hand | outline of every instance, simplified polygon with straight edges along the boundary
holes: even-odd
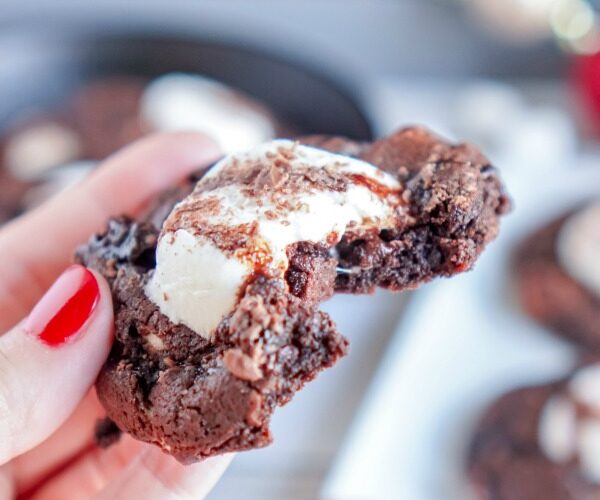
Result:
[[[130,146],[109,159],[86,180],[0,230],[0,333],[0,378],[0,498],[13,498],[24,494],[33,499],[131,498],[158,499],[187,497],[200,498],[207,494],[227,466],[230,457],[219,457],[189,466],[183,466],[157,448],[134,440],[125,434],[117,444],[105,450],[95,447],[92,436],[95,420],[104,414],[91,388],[109,352],[113,333],[113,312],[109,287],[102,277],[80,266],[69,267],[74,249],[93,233],[102,230],[109,216],[125,213],[135,215],[152,196],[220,156],[217,147],[204,136],[191,133],[157,135]]]

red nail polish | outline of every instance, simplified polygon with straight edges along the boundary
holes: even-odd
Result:
[[[93,312],[98,302],[100,294],[98,283],[93,273],[84,267],[79,265],[70,267],[61,275],[33,309],[25,323],[25,330],[36,337],[49,346],[57,346],[66,342],[79,332]]]

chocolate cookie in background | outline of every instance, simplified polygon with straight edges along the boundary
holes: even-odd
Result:
[[[498,399],[488,410],[482,419],[473,438],[468,459],[468,472],[478,498],[489,500],[574,500],[600,498],[600,362],[595,361],[578,369],[569,377],[557,382],[514,390]]]
[[[114,76],[93,82],[81,88],[72,98],[68,106],[74,129],[79,133],[82,147],[82,154],[78,159],[93,160],[102,160],[119,149],[148,133],[151,129],[146,122],[141,114],[141,102],[147,82],[143,79],[127,76]]]
[[[72,125],[64,118],[56,116],[41,116],[28,119],[14,128],[5,136],[2,151],[2,163],[7,174],[22,181],[34,182],[47,173],[51,168],[68,163],[76,160],[85,154],[80,135]]]
[[[515,276],[521,304],[528,314],[557,333],[575,342],[579,347],[596,351],[600,349],[600,199],[587,203],[551,222],[529,236],[518,248],[515,258]]]
[[[196,130],[215,137],[225,152],[246,149],[271,138],[288,132],[273,116],[267,108],[255,100],[218,82],[199,75],[173,73],[149,81],[131,76],[112,76],[85,85],[53,112],[45,112],[33,117],[19,117],[0,140],[0,223],[10,219],[81,179],[93,162],[102,160],[120,148],[150,132],[169,130]]]
[[[109,416],[120,429],[141,440],[156,444],[183,462],[191,462],[207,456],[265,446],[271,442],[270,419],[277,406],[287,403],[302,386],[347,353],[347,342],[327,314],[319,310],[319,303],[336,292],[368,293],[379,287],[395,290],[413,288],[438,276],[451,276],[470,269],[487,243],[494,239],[509,204],[495,169],[477,149],[468,145],[452,145],[421,128],[409,128],[373,143],[357,143],[343,138],[311,137],[304,143],[278,139],[226,157],[192,185],[161,195],[157,209],[142,220],[113,219],[105,233],[95,236],[78,253],[78,260],[105,275],[112,289],[115,309],[115,344],[96,384],[97,393]]]
[[[46,112],[18,117],[15,124],[9,126],[1,140],[0,157],[0,195],[17,184],[20,190],[9,199],[2,197],[6,204],[6,220],[32,208],[58,192],[82,179],[97,162],[128,142],[141,136],[141,129],[137,127],[133,133],[125,134],[128,124],[133,121],[137,122],[139,117],[138,110],[131,105],[134,89],[138,91],[137,102],[143,86],[136,79],[110,79],[91,84],[73,95],[71,100],[53,112]]]
[[[75,128],[81,133],[86,159],[102,159],[123,146],[150,132],[163,131],[191,130],[206,133],[217,141],[225,153],[244,150],[282,134],[283,128],[268,108],[254,99],[215,80],[197,74],[171,73],[159,77],[149,82],[131,77],[114,77],[89,84],[73,98],[72,109]]]
[[[70,162],[79,157],[81,153],[81,146],[78,136],[62,117],[54,117],[46,115],[31,117],[23,120],[6,132],[0,141],[0,223],[18,215],[27,209],[25,198],[29,190],[37,188],[43,176],[55,166]]]

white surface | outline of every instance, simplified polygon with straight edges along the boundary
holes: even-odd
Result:
[[[470,80],[428,79],[385,79],[375,80],[365,93],[369,106],[377,118],[376,125],[378,133],[383,134],[409,124],[424,124],[437,133],[452,140],[471,142],[479,146],[492,161],[504,170],[535,170],[542,175],[553,175],[555,171],[560,170],[578,154],[580,139],[573,116],[576,103],[567,88],[555,82],[541,81],[519,82],[515,84],[482,78]]]
[[[438,282],[416,296],[401,324],[402,336],[396,335],[373,382],[369,393],[323,489],[323,497],[330,499],[370,499],[447,500],[468,498],[468,493],[462,472],[465,451],[472,428],[481,411],[497,396],[511,387],[546,380],[562,374],[572,365],[574,353],[570,347],[524,317],[513,302],[508,260],[515,243],[530,230],[563,210],[600,191],[600,157],[581,158],[548,177],[529,172],[526,165],[514,166],[503,173],[515,203],[515,212],[504,221],[500,239],[491,246],[473,272],[450,281]]]
[[[166,220],[158,243],[156,270],[146,288],[147,295],[173,323],[183,324],[204,337],[209,338],[223,317],[233,309],[241,287],[259,266],[265,266],[271,276],[282,279],[289,266],[287,248],[296,242],[307,241],[330,245],[338,243],[348,228],[357,233],[372,229],[381,230],[395,227],[397,218],[407,209],[401,205],[398,194],[381,196],[364,183],[353,181],[351,175],[360,175],[379,186],[399,191],[399,183],[394,177],[365,162],[299,144],[289,140],[277,140],[263,143],[245,152],[229,155],[215,165],[199,183],[197,188],[175,207]],[[235,175],[240,166],[250,169],[258,163],[266,167],[267,176],[272,177],[283,157],[291,169],[291,175],[308,175],[307,171],[327,170],[330,179],[348,183],[345,190],[316,189],[309,181],[299,190],[264,190],[249,195],[239,183],[207,188],[216,175]],[[230,233],[257,223],[257,231],[246,238],[234,252],[224,251],[214,243],[214,237],[232,238]],[[214,236],[204,236],[207,231]]]

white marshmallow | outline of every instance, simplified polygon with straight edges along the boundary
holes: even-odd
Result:
[[[346,191],[321,191],[307,185],[303,192],[281,194],[277,201],[284,201],[292,207],[283,213],[268,191],[257,197],[249,196],[241,191],[239,184],[227,185],[192,194],[176,206],[167,219],[165,227],[178,219],[178,214],[200,200],[219,198],[219,213],[204,216],[203,225],[233,228],[242,224],[258,223],[257,233],[252,237],[251,248],[259,248],[268,254],[268,271],[271,276],[283,278],[288,265],[286,248],[297,241],[307,241],[333,244],[339,241],[350,224],[358,231],[374,227],[380,229],[394,227],[397,219],[397,200],[379,196],[362,183],[349,183]],[[163,230],[158,244],[156,269],[146,289],[147,295],[172,322],[184,324],[204,337],[209,337],[222,318],[234,307],[240,287],[254,271],[254,263],[247,258],[249,248],[242,248],[228,254],[219,249],[210,239],[194,232],[193,228],[179,227],[174,233]],[[284,140],[277,140],[262,145],[248,152],[230,156],[218,163],[199,184],[205,183],[221,172],[237,165],[251,165],[259,161],[262,167],[270,170],[276,151],[283,149],[289,150],[291,168],[335,168],[336,174],[360,174],[387,188],[399,191],[400,186],[396,179],[365,162],[330,153]]]
[[[600,421],[593,419],[587,419],[582,421],[579,425],[578,439],[577,439],[579,454],[578,456],[582,471],[589,480],[600,485]]]
[[[208,338],[225,313],[231,310],[234,306],[238,289],[249,270],[244,264],[235,259],[227,257],[223,252],[205,240],[197,237],[185,230],[177,230],[174,235],[163,236],[157,248],[157,268],[147,288],[147,295],[155,303],[159,305],[162,312],[175,324],[183,323],[202,336]]]
[[[214,138],[226,153],[246,150],[273,137],[275,132],[272,122],[267,113],[260,108],[258,104],[254,107],[249,104],[249,99],[240,100],[240,95],[221,83],[198,75],[173,73],[161,77],[152,82],[145,91],[142,100],[142,116],[157,130],[193,130],[203,132]]]
[[[600,201],[598,201],[571,216],[565,223],[560,231],[557,251],[562,266],[570,275],[600,297]]]
[[[25,180],[35,180],[45,173],[50,168],[76,160],[81,151],[81,145],[78,137],[73,131],[55,122],[46,122],[30,126],[12,136],[6,144],[5,155],[6,166],[15,177]]]
[[[596,409],[600,412],[600,362],[581,369],[576,373],[570,382],[568,388],[570,393],[575,399],[592,408]]]
[[[538,436],[540,447],[546,456],[554,462],[564,464],[576,458],[580,465],[582,472],[588,480],[600,485],[600,421],[597,416],[600,411],[600,363],[580,369],[570,382],[567,389],[567,395],[557,395],[550,398],[546,403],[541,413],[538,432]],[[578,416],[576,407],[577,403],[584,405],[591,414],[584,417]]]
[[[566,396],[554,396],[547,401],[541,413],[539,425],[539,436],[538,436],[540,447],[548,458],[557,463],[564,463],[570,461],[576,452],[576,440],[577,424],[575,406]]]

